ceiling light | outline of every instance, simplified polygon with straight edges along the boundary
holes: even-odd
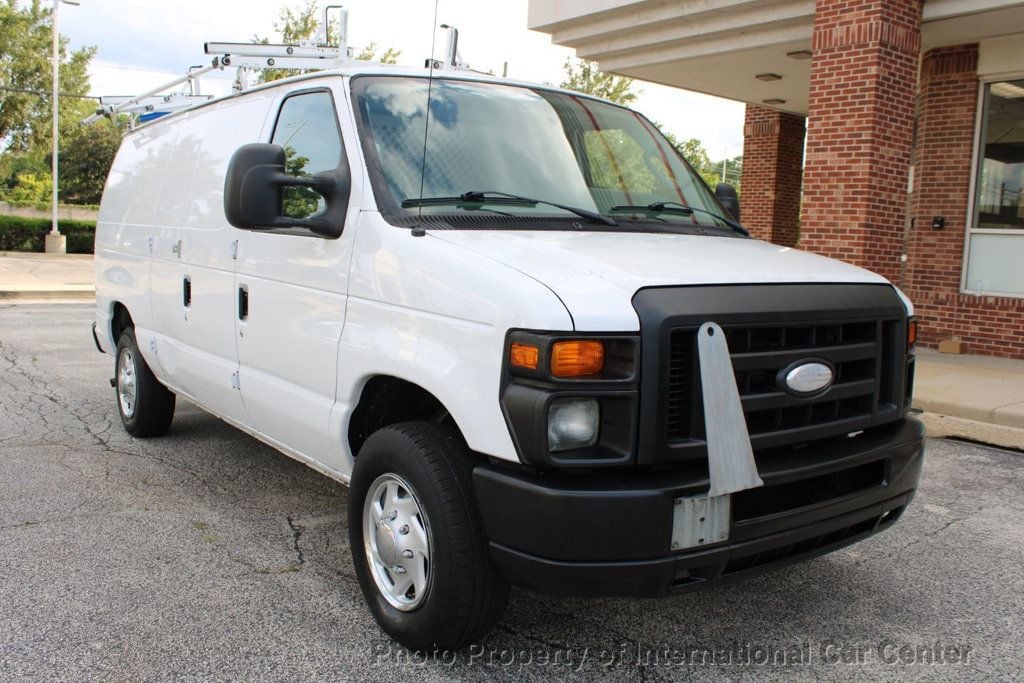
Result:
[[[788,57],[799,60],[804,60],[812,58],[813,54],[811,50],[799,50],[797,51],[792,51],[786,53]]]
[[[777,81],[782,79],[781,75],[773,73],[763,73],[755,75],[756,79],[764,81]]]
[[[773,105],[780,105],[785,104],[788,100],[777,98],[768,99],[762,100],[762,104]]]
[[[990,89],[991,94],[997,97],[1008,99],[1017,99],[1024,98],[1024,87],[1017,84],[1023,81],[1015,82],[1001,82],[991,84]]]

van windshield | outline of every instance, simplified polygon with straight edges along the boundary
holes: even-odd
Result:
[[[726,228],[724,223],[709,214],[727,215],[707,186],[660,132],[649,121],[633,111],[579,95],[497,83],[391,76],[378,77],[362,76],[351,81],[361,139],[380,209],[390,219],[421,215],[427,217],[458,216],[451,227],[524,226],[522,216],[580,223],[580,217],[551,203],[613,217],[622,230],[640,222],[677,229],[707,226]],[[484,201],[458,201],[469,194],[492,192],[531,198],[537,202],[502,202],[498,196]],[[660,204],[681,207],[678,211],[644,211],[642,207]],[[426,116],[429,90],[429,123]]]

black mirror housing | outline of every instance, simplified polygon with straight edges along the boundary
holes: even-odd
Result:
[[[715,193],[720,204],[731,214],[733,219],[738,222],[740,221],[740,208],[739,199],[736,190],[732,185],[725,183],[721,183],[716,186]]]
[[[226,173],[224,191],[224,216],[233,227],[250,230],[271,230],[303,228],[321,236],[335,238],[341,235],[348,203],[349,187],[348,176],[343,167],[334,171],[310,176],[290,176],[285,173],[286,153],[283,147],[270,144],[255,143],[242,146],[233,154]],[[282,189],[286,187],[308,187],[325,197],[326,209],[308,219],[297,219],[283,215]]]

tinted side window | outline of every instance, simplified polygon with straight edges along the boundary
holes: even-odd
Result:
[[[282,105],[271,142],[284,148],[286,153],[286,172],[291,175],[311,175],[337,168],[342,161],[343,148],[336,114],[331,93],[321,91],[295,95],[286,99]],[[306,188],[285,188],[283,196],[284,215],[294,218],[307,218],[324,208],[324,202],[318,193]]]

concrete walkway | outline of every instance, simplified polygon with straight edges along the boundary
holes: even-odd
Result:
[[[20,302],[66,300],[82,301],[93,300],[95,295],[93,255],[83,254],[49,254],[14,252],[0,252],[0,301],[16,300]]]
[[[1024,361],[978,356],[941,354],[931,349],[921,349],[917,353],[913,407],[922,411],[930,434],[936,436],[954,436],[1024,450]]]
[[[972,356],[948,355],[922,348],[918,353],[913,407],[921,413],[931,435],[960,437],[1024,451],[1024,361]],[[95,292],[92,255],[54,255],[27,253],[0,252],[0,301],[93,301]]]

